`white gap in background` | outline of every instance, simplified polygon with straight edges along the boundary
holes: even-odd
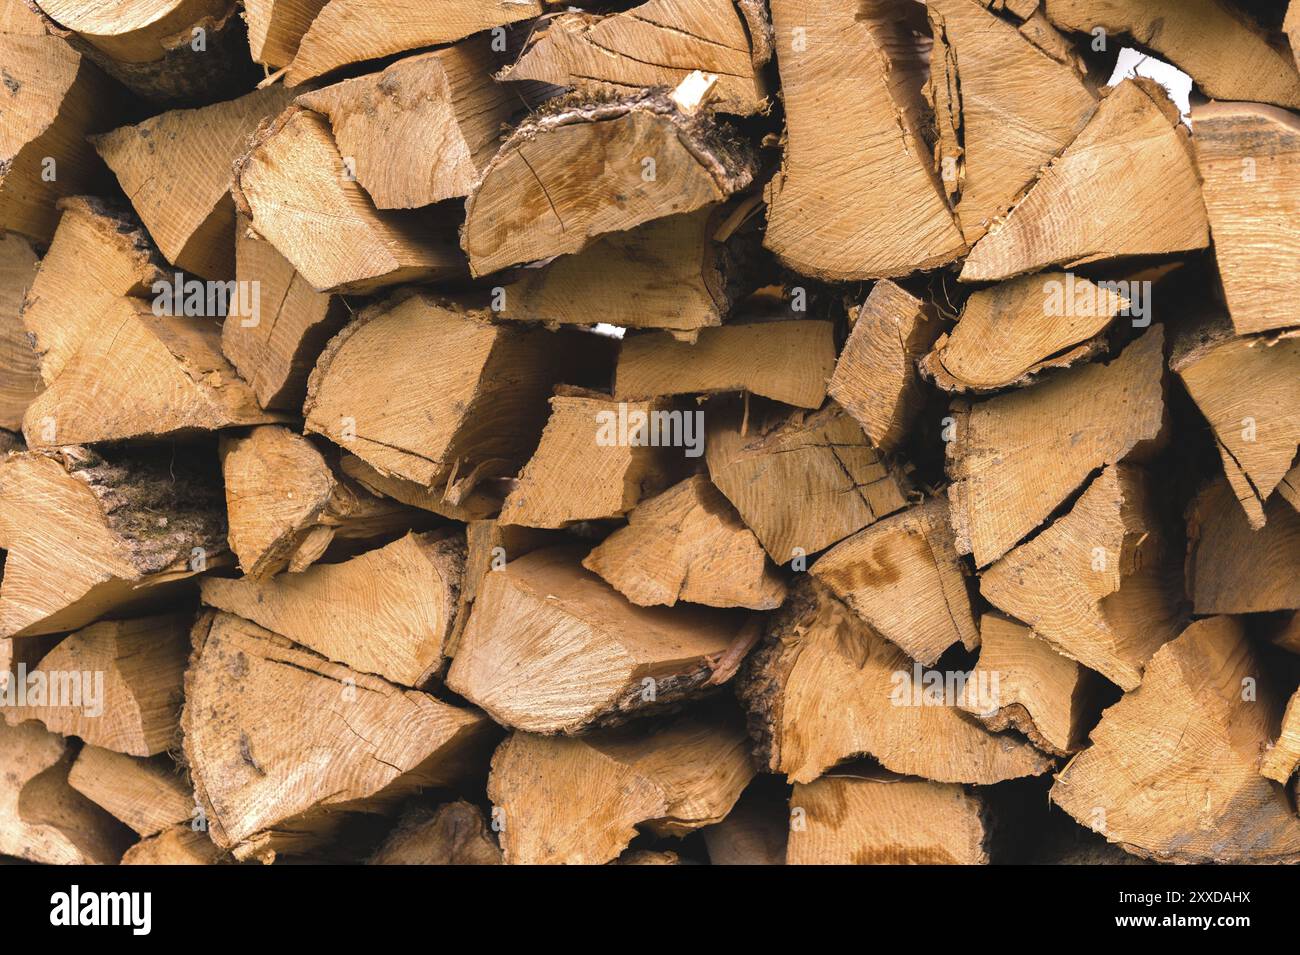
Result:
[[[1189,100],[1192,83],[1191,77],[1174,66],[1132,48],[1124,47],[1120,52],[1109,86],[1116,86],[1124,79],[1138,76],[1151,79],[1163,86],[1180,111],[1182,121],[1190,127],[1190,105]]]
[[[594,331],[599,334],[618,339],[622,339],[625,336],[626,328],[606,323],[597,323],[594,327]]]

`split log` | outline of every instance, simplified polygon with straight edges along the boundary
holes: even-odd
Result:
[[[424,47],[449,43],[486,30],[539,16],[543,11],[539,0],[387,0],[327,0],[302,37],[285,77],[287,86],[294,86],[348,65]]]
[[[67,784],[75,752],[71,742],[31,721],[13,727],[0,721],[0,856],[11,856],[39,863],[65,865],[116,864],[132,840],[130,830]]]
[[[984,821],[982,801],[959,786],[878,773],[870,776],[831,775],[795,786],[790,801],[792,813],[799,814],[792,823],[786,863],[795,865],[988,865],[985,842],[989,835]]]
[[[0,0],[0,34],[7,34],[31,36],[41,36],[46,34],[44,23],[39,14],[32,10],[21,0]]]
[[[979,635],[970,601],[965,568],[954,547],[946,502],[939,496],[872,524],[828,551],[812,567],[810,571],[880,635],[892,641],[922,664],[933,665],[947,649],[960,642],[968,651],[979,645]]]
[[[11,725],[33,719],[64,736],[77,736],[90,745],[133,756],[153,756],[172,748],[177,741],[182,679],[188,652],[187,635],[192,615],[186,612],[130,620],[99,622],[70,635],[44,656],[39,665],[12,688],[19,704],[6,707],[3,716]]]
[[[1283,28],[1288,37],[1293,55],[1296,61],[1297,71],[1300,71],[1300,5],[1291,0],[1287,10]]]
[[[1271,341],[1260,338],[1234,338],[1226,319],[1190,328],[1176,342],[1170,362],[1213,431],[1227,477],[1253,528],[1262,527],[1265,518],[1264,506],[1290,470],[1300,447],[1300,336]]]
[[[276,246],[315,291],[364,294],[399,283],[457,278],[464,273],[464,259],[453,243],[448,224],[437,211],[377,210],[340,154],[324,116],[292,105],[271,122],[260,127],[246,152],[236,161],[231,192],[237,211],[252,222],[253,229]]]
[[[26,408],[43,387],[38,360],[20,316],[23,301],[35,277],[39,258],[28,240],[19,235],[11,233],[0,235],[0,428],[15,431],[21,428],[22,418]]]
[[[302,436],[280,426],[261,426],[244,435],[223,435],[220,448],[229,524],[229,542],[243,573],[252,580],[263,580],[286,569],[294,573],[303,571],[322,556],[336,540],[366,542],[399,535],[412,524],[412,513],[373,496],[363,488],[336,473],[319,450]]]
[[[228,280],[234,276],[234,206],[230,196],[231,165],[242,154],[245,142],[263,120],[280,112],[291,96],[278,85],[201,109],[174,110],[93,138],[96,149],[113,172],[163,256],[178,269],[212,280]]]
[[[389,498],[411,507],[427,511],[452,520],[468,522],[491,518],[499,513],[505,492],[501,485],[508,483],[508,479],[495,479],[482,482],[466,495],[456,495],[457,503],[453,503],[445,488],[431,490],[415,482],[381,472],[354,455],[344,454],[339,461],[340,471],[373,495]]]
[[[764,242],[785,265],[800,273],[828,280],[857,280],[904,275],[945,265],[966,253],[966,245],[929,161],[930,150],[921,136],[924,108],[919,84],[925,61],[901,6],[875,0],[834,0],[811,7],[800,0],[774,0],[771,4],[786,119],[785,155],[780,173],[767,185],[768,227]]]
[[[938,781],[986,784],[1044,773],[1053,762],[1023,739],[1012,734],[994,735],[958,708],[955,677],[950,692],[931,693],[933,679],[943,692],[951,674],[924,671],[893,644],[883,639],[815,582],[795,588],[784,606],[772,617],[763,646],[749,657],[738,684],[738,694],[746,707],[759,763],[797,783],[811,782],[830,768],[855,756],[870,755],[891,771]]]
[[[112,116],[110,85],[94,65],[53,36],[0,34],[0,59],[5,65],[5,136],[0,145],[0,229],[41,242],[49,242],[59,219],[55,204],[58,198],[81,193],[98,180],[102,168],[84,137],[103,128]]]
[[[213,842],[242,860],[254,857],[270,862],[278,851],[300,851],[327,837],[349,812],[376,812],[421,788],[452,785],[481,765],[481,754],[495,734],[489,721],[480,713],[447,705],[424,693],[401,689],[383,680],[329,662],[271,632],[225,613],[201,617],[194,630],[195,649],[185,678],[184,751]]]
[[[383,473],[395,475],[433,490],[451,484],[447,497],[459,504],[482,480],[513,475],[535,447],[546,420],[546,398],[567,369],[589,355],[584,340],[598,337],[574,332],[560,338],[541,330],[493,324],[486,312],[417,292],[402,294],[365,310],[329,343],[311,377],[304,411],[307,431],[323,434]]]
[[[1292,112],[1251,103],[1214,103],[1198,105],[1193,114],[1196,132],[1193,140],[1220,274],[1234,327],[1241,334],[1299,325],[1286,279],[1300,268],[1300,239],[1289,226],[1300,216],[1300,119]]]
[[[206,832],[192,830],[188,825],[168,829],[156,835],[148,837],[131,847],[121,858],[121,865],[213,865],[227,860],[227,854],[212,843]]]
[[[986,613],[980,623],[981,654],[968,688],[975,688],[962,700],[961,707],[981,720],[991,731],[998,732],[1011,728],[1023,733],[1035,746],[1052,755],[1065,757],[1086,747],[1088,733],[1100,714],[1100,682],[1094,673],[1060,653],[1028,627],[998,614]],[[980,687],[992,687],[989,699],[981,699]]]
[[[1276,740],[1269,743],[1261,759],[1260,772],[1263,776],[1285,785],[1300,767],[1300,689],[1289,700],[1281,722],[1281,727]]]
[[[770,567],[761,545],[724,497],[704,475],[695,475],[637,506],[629,513],[627,526],[615,532],[589,553],[582,563],[638,606],[674,605],[679,601],[717,607],[743,607],[756,610],[772,610],[784,602],[786,582]]]
[[[574,739],[515,732],[495,751],[487,792],[502,818],[502,845],[506,864],[601,864],[615,859],[642,827],[655,834],[680,836],[723,820],[755,773],[746,751],[747,741],[738,720],[696,716],[683,717],[646,734],[615,730]],[[571,786],[574,779],[586,781],[579,789]]]
[[[1085,128],[1047,168],[1001,224],[976,243],[959,274],[962,281],[997,281],[1055,266],[1066,267],[1127,256],[1166,254],[1204,248],[1209,244],[1209,231],[1197,168],[1187,130],[1180,125],[1178,111],[1162,87],[1147,79],[1129,79],[1108,91]]]
[[[1182,630],[1182,592],[1177,544],[1170,539],[1156,510],[1159,492],[1142,469],[1123,465],[1106,467],[1087,487],[1068,512],[981,572],[980,593],[996,607],[1029,625],[1059,653],[1097,671],[1125,690],[1138,686],[1144,665],[1161,646]]]
[[[350,314],[341,297],[315,292],[304,278],[271,243],[252,236],[249,221],[240,217],[236,226],[235,251],[237,289],[256,289],[247,303],[238,294],[222,326],[222,351],[253,390],[261,408],[298,411],[305,400],[308,376],[325,345],[345,324]],[[263,313],[263,302],[270,307]]]
[[[753,290],[759,238],[754,227],[745,225],[756,208],[752,199],[653,220],[633,229],[600,236],[576,254],[559,257],[544,267],[522,270],[517,281],[503,289],[502,318],[558,324],[590,325],[598,320],[624,328],[663,328],[685,333],[720,324],[739,300]]]
[[[711,865],[784,865],[786,859],[790,815],[785,788],[766,784],[775,777],[759,776],[744,792],[724,820],[702,830]]]
[[[770,409],[749,423],[752,433],[745,433],[741,411],[734,405],[710,411],[706,455],[711,480],[729,500],[777,564],[816,553],[904,506],[909,489],[907,479],[870,444],[859,425],[832,401],[819,411],[782,414]]]
[[[163,0],[143,5],[105,4],[96,0],[28,0],[28,6],[41,12],[47,30],[84,55],[137,96],[154,103],[190,105],[228,98],[250,87],[257,75],[247,56],[247,38],[234,0]]]
[[[697,424],[701,413],[673,409],[667,400],[617,401],[597,392],[561,387],[550,401],[551,413],[535,452],[518,475],[513,488],[503,503],[499,519],[504,524],[556,529],[579,521],[621,517],[643,498],[657,494],[679,477],[684,465],[684,454],[698,453],[704,430],[700,424],[687,433],[687,426]]]
[[[852,328],[829,381],[829,393],[861,426],[876,447],[887,453],[896,449],[924,404],[925,394],[917,372],[917,361],[934,343],[941,330],[936,310],[889,280],[878,282],[861,306],[851,312]]]
[[[953,407],[953,439],[948,444],[949,500],[958,553],[971,553],[978,568],[989,565],[1040,525],[1099,468],[1125,460],[1140,460],[1155,450],[1165,437],[1163,330],[1159,325],[1148,330],[1111,362],[1067,369],[1040,384],[973,404],[959,400]]]
[[[489,72],[494,57],[490,39],[485,34],[436,51],[400,60],[383,71],[347,80],[298,97],[298,104],[328,117],[340,154],[350,159],[350,170],[379,209],[410,209],[469,195],[477,179],[495,155],[502,130],[520,104],[508,87],[494,83]]]
[[[738,615],[705,607],[637,607],[580,565],[580,553],[572,548],[549,548],[528,554],[485,576],[447,677],[447,686],[488,712],[498,723],[530,733],[576,733],[592,727],[618,724],[635,717],[663,711],[709,691],[718,658],[729,648],[741,625]]]
[[[247,22],[249,49],[253,61],[274,69],[287,66],[295,57],[303,36],[328,0],[245,0],[244,18]]]
[[[694,342],[677,340],[669,331],[627,336],[622,342],[614,384],[614,397],[618,399],[744,391],[800,407],[818,409],[826,399],[827,381],[836,367],[834,328],[831,322],[802,320],[734,324],[700,330]]]
[[[421,808],[404,814],[398,825],[368,861],[372,865],[500,865],[503,861],[501,849],[487,828],[480,810],[469,802],[459,800],[441,806],[433,811]]]
[[[279,575],[268,580],[211,578],[202,582],[201,590],[204,603],[252,621],[334,661],[364,673],[373,673],[401,686],[421,686],[441,667],[445,644],[452,627],[465,560],[465,546],[462,534],[448,530],[408,535],[388,545],[340,563],[316,565],[296,574]]]
[[[169,757],[161,756],[150,759],[139,759],[88,744],[81,750],[69,774],[68,781],[73,788],[120,820],[142,837],[153,836],[171,827],[189,823],[195,812],[195,804],[190,789]]]
[[[592,238],[674,214],[690,212],[724,200],[751,185],[757,171],[756,158],[748,142],[737,137],[731,127],[713,120],[708,109],[688,109],[663,92],[650,90],[620,100],[606,101],[566,97],[554,101],[516,127],[482,174],[466,204],[466,220],[460,236],[474,276],[487,275],[509,266],[581,251]]]
[[[1264,30],[1229,0],[1045,0],[1043,9],[1049,19],[1061,29],[1088,34],[1100,26],[1110,37],[1127,36],[1189,73],[1207,97],[1222,100],[1251,100],[1300,109],[1300,75],[1284,48],[1270,39]]]
[[[1202,489],[1190,506],[1187,521],[1188,552],[1186,564],[1186,587],[1196,615],[1238,614],[1300,609],[1300,513],[1279,497],[1269,500],[1264,509],[1267,524],[1253,531],[1240,508],[1233,505],[1234,492],[1224,480],[1216,480]]]
[[[106,458],[85,448],[68,447],[53,451],[31,451],[0,458],[0,547],[8,550],[0,588],[0,637],[66,632],[86,625],[108,613],[138,613],[185,588],[184,579],[225,560],[225,525],[220,493],[209,474],[167,454]]]
[[[978,0],[936,0],[926,5],[936,46],[930,57],[930,92],[939,134],[935,157],[949,195],[955,199],[955,211],[967,244],[974,245],[1008,210],[1037,177],[1041,169],[1062,152],[1081,131],[1097,107],[1097,94],[1075,62],[1056,59],[1010,23],[986,9]]]
[[[1226,616],[1197,621],[1153,656],[1141,685],[1106,711],[1091,735],[1092,743],[1059,773],[1050,795],[1072,817],[1133,854],[1163,862],[1198,863],[1293,863],[1300,859],[1300,823],[1283,788],[1258,774],[1260,754],[1278,714],[1240,622]],[[1247,689],[1258,685],[1259,699]]]
[[[761,69],[771,56],[771,29],[764,4],[750,0],[649,0],[624,12],[605,16],[583,13],[565,13],[540,22],[515,64],[497,75],[499,80],[518,81],[530,80],[594,93],[612,87],[626,93],[641,87],[674,87],[694,70],[719,76],[711,102],[720,111],[745,115],[768,110],[768,89]]]
[[[937,340],[932,351],[919,363],[922,373],[942,389],[952,392],[980,392],[1030,384],[1045,370],[1065,367],[1095,357],[1106,348],[1103,332],[1120,312],[1129,309],[1129,303],[1119,292],[1070,273],[1041,273],[1014,279],[971,294],[954,329]]]

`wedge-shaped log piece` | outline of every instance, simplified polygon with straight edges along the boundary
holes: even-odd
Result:
[[[465,526],[466,544],[465,568],[459,590],[453,628],[444,645],[444,654],[449,657],[454,657],[484,579],[489,573],[504,569],[508,561],[517,559],[533,551],[571,541],[563,535],[555,532],[524,527],[504,525],[493,519],[471,519]]]
[[[1300,239],[1290,227],[1300,215],[1300,119],[1292,112],[1260,104],[1214,102],[1198,106],[1194,112],[1196,134],[1193,140],[1220,274],[1234,327],[1241,334],[1299,325],[1288,278],[1300,270]]]
[[[551,413],[536,451],[518,475],[513,489],[503,503],[499,519],[504,524],[556,529],[578,521],[620,517],[646,496],[657,494],[679,477],[684,465],[683,444],[688,455],[694,447],[697,457],[704,437],[699,412],[673,409],[667,400],[617,401],[601,393],[563,387],[550,400]]]
[[[1300,514],[1278,495],[1265,504],[1266,525],[1256,531],[1250,527],[1240,508],[1233,505],[1235,494],[1225,481],[1217,480],[1204,487],[1191,504],[1188,516],[1188,554],[1186,564],[1186,587],[1197,615],[1250,613],[1300,609]]]
[[[100,622],[72,634],[44,656],[37,668],[10,686],[17,704],[5,707],[3,716],[11,724],[35,718],[55,733],[82,738],[88,744],[132,756],[153,756],[172,748],[177,743],[182,677],[188,652],[187,633],[192,620],[189,611],[161,616]]]
[[[884,280],[876,284],[861,307],[852,312],[853,325],[829,383],[829,394],[860,424],[874,445],[886,452],[896,449],[925,402],[924,389],[917,373],[917,361],[933,345],[941,330],[936,310],[891,281]]]
[[[535,32],[516,63],[500,73],[497,79],[515,81],[530,80],[595,92],[609,86],[627,91],[648,87],[674,87],[694,69],[719,76],[710,103],[728,113],[751,114],[766,109],[768,92],[761,68],[771,56],[771,29],[764,4],[750,0],[649,0],[625,12],[604,16],[581,13],[565,13],[543,22],[545,26]]]
[[[1262,757],[1260,767],[1261,775],[1285,785],[1300,766],[1300,690],[1297,690],[1288,702],[1282,721],[1278,738],[1269,744]]]
[[[0,57],[9,78],[5,94],[5,135],[0,144],[0,231],[14,232],[42,243],[50,240],[59,219],[55,204],[58,198],[79,193],[94,181],[101,167],[84,137],[103,128],[111,114],[109,84],[97,68],[54,36],[0,34]]]
[[[199,803],[205,811],[212,841],[241,858],[273,859],[276,852],[302,850],[326,838],[350,811],[376,812],[422,787],[451,786],[482,766],[481,759],[494,734],[490,722],[479,712],[450,706],[429,696],[329,662],[256,625],[227,614],[207,614],[195,625],[195,650],[185,678],[184,749]]]
[[[1058,265],[1066,266],[1127,256],[1164,254],[1203,248],[1209,244],[1209,232],[1197,168],[1187,131],[1179,125],[1178,111],[1162,87],[1147,79],[1127,80],[1108,92],[1084,130],[1044,172],[1007,218],[977,243],[966,260],[960,276],[963,281],[996,281]]]
[[[354,455],[345,455],[340,459],[339,466],[343,474],[374,495],[383,497],[454,520],[468,522],[494,517],[500,510],[508,479],[498,479],[480,484],[470,493],[458,497],[455,504],[446,494],[444,488],[430,489],[413,481],[381,472]]]
[[[253,621],[325,657],[365,673],[374,673],[399,685],[420,686],[441,666],[445,642],[453,624],[465,558],[464,538],[456,531],[440,531],[411,535],[341,563],[316,565],[296,574],[279,575],[265,581],[214,578],[202,582],[203,602]]]
[[[1142,469],[1124,465],[1107,467],[1088,486],[1069,512],[981,573],[980,593],[998,608],[1024,622],[1061,653],[1098,672],[1128,691],[1139,685],[1143,667],[1160,646],[1177,635],[1182,625],[1179,555],[1155,510],[1159,492]]]
[[[767,558],[755,535],[744,525],[726,498],[702,475],[695,475],[637,506],[628,516],[628,525],[608,537],[585,558],[582,565],[598,574],[636,605],[675,605],[679,600],[716,607],[744,607],[756,610],[771,610],[783,603],[787,585],[768,563]]]
[[[978,664],[960,705],[996,733],[1010,728],[1020,731],[1039,748],[1053,755],[1067,756],[1087,746],[1087,734],[1100,712],[1100,682],[1094,673],[1056,651],[1050,643],[1036,636],[1030,628],[998,614],[991,613],[983,615],[980,626],[981,651]],[[982,695],[980,688],[989,689]]]
[[[481,479],[512,476],[534,448],[546,420],[546,398],[569,364],[582,354],[583,339],[598,337],[571,332],[559,338],[545,331],[491,323],[490,314],[418,292],[399,296],[365,310],[330,342],[311,377],[304,412],[307,430],[325,435],[377,469],[434,490],[456,482],[457,492],[449,495],[453,504],[465,499]]]
[[[0,721],[0,856],[11,856],[39,863],[61,865],[116,864],[132,840],[131,831],[70,786],[67,779],[75,754],[72,743],[32,721],[13,726]]]
[[[97,150],[115,174],[138,215],[164,257],[177,268],[212,280],[228,280],[234,276],[234,206],[230,196],[231,165],[242,153],[247,139],[264,119],[279,114],[291,97],[281,86],[273,86],[229,101],[201,108],[166,112],[135,125],[124,126],[93,138]]]
[[[984,841],[988,838],[981,799],[961,786],[876,772],[866,776],[830,774],[814,781],[795,785],[790,799],[791,813],[799,812],[800,825],[791,827],[786,862],[792,865],[979,865],[989,863]]]
[[[349,80],[300,96],[297,103],[328,117],[340,153],[350,159],[350,169],[379,209],[409,209],[467,195],[496,152],[501,131],[521,103],[507,86],[494,83],[490,75],[493,56],[490,37],[483,35],[443,49],[403,59],[383,71]]]
[[[29,447],[37,448],[182,434],[278,420],[276,414],[262,411],[252,391],[225,359],[220,347],[221,326],[216,320],[178,315],[160,315],[145,301],[124,297],[104,306],[98,326],[86,329],[79,346],[44,392],[29,405],[24,418],[24,436]]]
[[[80,752],[69,774],[68,781],[73,788],[120,820],[142,837],[153,836],[173,826],[189,822],[195,815],[195,805],[191,791],[170,757],[160,756],[149,759],[140,759],[88,744]]]
[[[624,337],[615,376],[614,396],[618,399],[744,391],[800,407],[817,409],[825,402],[827,382],[835,368],[836,356],[833,327],[830,322],[799,320],[734,324],[701,330],[695,342],[679,341],[669,331]]]
[[[741,629],[738,615],[703,607],[637,607],[580,565],[580,552],[566,546],[535,551],[485,575],[446,680],[450,688],[484,709],[501,724],[532,733],[573,733],[659,711],[708,691],[717,663]]]
[[[979,392],[1029,384],[1046,369],[1061,368],[1093,357],[1105,347],[1100,334],[1129,303],[1119,292],[1070,273],[1043,273],[1016,279],[971,294],[954,329],[937,340],[933,349],[920,363],[921,371],[941,389],[952,392]]]
[[[39,259],[31,243],[22,236],[11,233],[0,236],[0,427],[12,431],[20,430],[24,411],[43,386],[39,368],[39,361],[20,316],[25,297],[35,277]]]
[[[874,523],[831,549],[812,566],[812,574],[827,586],[880,635],[890,639],[922,664],[933,665],[948,648],[959,642],[971,650],[979,644],[979,635],[971,605],[964,566],[954,547],[946,501],[939,496]]]
[[[503,861],[501,848],[486,826],[482,813],[478,807],[463,799],[440,806],[434,811],[422,808],[407,812],[367,863],[373,865],[500,865]]]
[[[1092,744],[1060,771],[1050,798],[1082,824],[1136,855],[1162,862],[1197,863],[1293,863],[1300,859],[1300,823],[1283,788],[1259,775],[1260,753],[1276,724],[1281,704],[1270,697],[1260,668],[1239,622],[1224,616],[1197,621],[1153,656],[1141,685],[1107,710],[1091,735]]]
[[[223,435],[220,446],[229,528],[229,543],[245,576],[259,581],[285,570],[298,573],[312,564],[337,540],[364,542],[397,535],[412,524],[412,512],[372,495],[356,483],[338,474],[310,441],[282,426],[261,426],[243,435]]]
[[[494,753],[487,795],[504,815],[502,842],[506,864],[601,864],[615,859],[642,827],[654,834],[680,836],[725,818],[754,774],[741,721],[715,713],[679,718],[652,731],[609,730],[580,738],[546,737],[521,732],[512,734]],[[572,783],[580,778],[585,784],[575,789]]]
[[[184,579],[208,567],[219,566],[225,555],[224,508],[213,476],[165,453],[137,453],[128,458],[106,459],[88,449],[73,446],[47,452],[31,451],[0,458],[0,548],[8,549],[0,591],[0,637],[64,632],[79,628],[110,612],[128,614],[165,599]]]
[[[84,337],[102,331],[106,311],[125,296],[143,297],[152,294],[156,282],[172,282],[164,273],[161,260],[138,222],[129,212],[88,196],[60,199],[58,226],[29,291],[21,318],[40,358],[42,378],[47,385],[56,379],[80,348]]]
[[[1191,328],[1176,342],[1170,365],[1176,371],[1213,430],[1226,475],[1253,528],[1260,528],[1265,520],[1264,505],[1290,471],[1300,445],[1300,336],[1271,341],[1263,338],[1234,338],[1226,320]]]
[[[513,265],[580,251],[595,236],[628,229],[663,216],[689,212],[723,200],[750,185],[758,169],[752,149],[727,126],[713,120],[707,109],[687,112],[662,91],[646,91],[624,99],[610,101],[563,98],[523,122],[504,143],[469,197],[461,240],[474,275],[485,275]]]
[[[771,619],[764,644],[746,662],[737,690],[749,713],[749,724],[760,763],[771,771],[783,773],[794,783],[810,782],[834,766],[854,756],[871,755],[889,770],[939,781],[985,784],[1042,773],[1052,767],[1051,759],[1014,734],[995,735],[956,707],[957,698],[946,700],[926,691],[930,676],[893,644],[880,637],[820,585],[813,582],[794,589],[785,605]],[[947,682],[944,674],[931,671],[941,685]]]
[[[275,69],[286,66],[294,59],[303,36],[328,0],[245,0],[245,18],[247,22],[249,50],[253,61]]]
[[[492,28],[539,16],[544,10],[537,0],[361,0],[328,0],[303,35],[285,78],[286,85],[294,86],[347,65],[419,48],[449,43]]]
[[[944,265],[965,253],[966,246],[930,162],[930,151],[922,136],[921,75],[925,68],[921,51],[900,6],[877,0],[834,0],[812,6],[800,0],[774,0],[771,4],[786,117],[785,155],[781,171],[767,187],[768,225],[764,244],[794,271],[828,280],[856,280],[903,275]]]
[[[542,268],[522,270],[516,283],[506,287],[499,317],[556,324],[592,325],[597,320],[625,328],[662,328],[685,332],[720,324],[738,300],[754,289],[759,238],[756,229],[744,226],[754,204],[741,202],[709,207],[693,212],[654,220],[625,232],[609,233],[593,241],[579,253],[558,258]]]
[[[1100,467],[1127,459],[1139,459],[1157,448],[1165,433],[1163,330],[1159,325],[1148,330],[1108,364],[1094,364],[1067,370],[1034,387],[995,397],[973,405],[960,401],[953,406],[954,436],[947,448],[950,508],[958,552],[972,554],[979,568],[999,558],[1043,522]]]
[[[236,161],[232,194],[238,212],[252,221],[252,229],[276,246],[314,290],[364,294],[392,284],[460,277],[464,271],[464,260],[440,214],[432,211],[378,210],[352,175],[348,164],[339,152],[324,116],[292,105],[271,122],[260,128],[247,152]]]
[[[121,865],[175,866],[180,865],[213,865],[230,860],[229,856],[212,842],[205,831],[195,831],[188,825],[170,828],[156,835],[145,838],[129,849],[121,858]]]
[[[1295,0],[1291,0],[1287,10],[1283,28],[1289,39],[1293,55],[1296,61],[1297,70],[1300,71],[1300,5]]]
[[[248,220],[239,217],[235,242],[237,289],[257,289],[244,300],[237,296],[222,326],[222,352],[252,388],[261,407],[274,410],[300,409],[305,398],[308,377],[326,342],[346,324],[349,313],[341,297],[315,291],[272,244],[253,235]]]
[[[31,36],[45,36],[46,30],[40,15],[26,6],[23,0],[0,0],[0,33]]]
[[[1062,152],[1082,130],[1097,106],[1097,95],[1075,64],[1052,56],[1010,23],[986,9],[979,0],[935,0],[926,6],[937,45],[930,59],[930,85],[939,133],[936,158],[949,195],[960,194],[955,210],[967,243],[974,245],[1036,179],[1041,168]]]
[[[1226,0],[1046,0],[1043,8],[1048,18],[1061,29],[1088,34],[1100,26],[1110,37],[1127,36],[1189,73],[1206,95],[1218,100],[1254,100],[1300,109],[1300,76],[1282,44],[1274,42],[1238,5]]]
[[[709,409],[706,457],[712,481],[730,501],[778,565],[817,552],[906,505],[909,483],[867,440],[858,424],[832,401],[818,412],[785,414],[770,410],[758,421],[750,421],[748,434],[742,430],[742,414],[736,406]]]

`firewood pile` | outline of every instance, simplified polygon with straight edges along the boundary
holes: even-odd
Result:
[[[636,0],[571,6],[533,0],[0,0],[0,855],[44,863],[670,864],[1300,862],[1300,307],[1300,70],[1300,3],[1199,0]],[[1151,64],[1192,77],[1186,113],[1149,73]],[[1127,79],[1116,63],[1134,49],[1149,58]]]

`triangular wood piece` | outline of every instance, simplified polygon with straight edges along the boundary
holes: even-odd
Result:
[[[930,149],[923,140],[921,84],[925,63],[902,6],[878,0],[832,0],[811,6],[800,0],[775,0],[771,3],[786,116],[785,157],[780,171],[767,187],[768,221],[765,243],[792,270],[826,280],[857,280],[903,275],[944,265],[964,254],[967,248],[930,161]]]
[[[421,788],[453,785],[480,766],[494,734],[490,723],[480,712],[446,705],[435,698],[329,662],[256,625],[227,614],[207,614],[195,625],[195,650],[185,678],[184,752],[213,842],[242,858],[273,859],[277,852],[304,849],[327,837],[351,811],[376,812]]]
[[[695,475],[637,506],[628,516],[628,525],[608,537],[585,558],[582,565],[596,573],[635,604],[672,606],[681,601],[717,607],[742,607],[758,610],[773,610],[785,600],[786,584],[772,569],[759,542],[724,497],[704,475]]]
[[[979,644],[979,635],[971,605],[965,568],[954,547],[946,500],[939,496],[876,522],[831,549],[814,564],[810,571],[880,635],[890,639],[921,664],[933,665],[946,650],[958,642],[972,650]]]
[[[21,0],[0,0],[0,33],[6,34],[30,36],[41,36],[47,34],[40,15],[32,10]]]
[[[571,548],[555,548],[531,552],[484,576],[446,681],[449,687],[485,710],[500,723],[529,733],[573,733],[669,708],[708,691],[718,659],[738,634],[741,618],[735,614],[703,607],[637,607],[580,565],[580,553]]]
[[[189,825],[170,828],[156,835],[145,838],[129,849],[122,857],[121,865],[177,866],[182,865],[213,865],[230,860],[228,854],[213,844],[206,832],[193,830]]]
[[[36,274],[39,258],[28,240],[14,232],[0,236],[0,427],[12,431],[20,430],[24,411],[43,387],[38,359],[19,314]]]
[[[674,87],[695,69],[719,76],[710,102],[721,111],[745,115],[767,109],[768,93],[762,69],[772,53],[765,4],[751,0],[649,0],[626,11],[606,16],[583,13],[563,13],[541,23],[514,65],[498,74],[498,80],[517,81],[530,80],[593,92],[610,86],[628,92],[645,87]]]
[[[972,554],[978,567],[988,566],[1040,525],[1100,467],[1153,452],[1165,434],[1163,329],[1158,325],[1148,330],[1108,364],[1093,364],[1063,371],[1038,385],[975,403],[958,402],[953,408],[953,439],[947,446],[951,514],[958,552]]]
[[[420,807],[404,813],[398,824],[367,862],[371,865],[498,865],[503,863],[502,850],[489,830],[478,807],[463,799],[440,806],[433,811]]]
[[[1186,863],[1293,863],[1300,860],[1300,822],[1283,788],[1258,774],[1260,754],[1275,724],[1280,707],[1269,697],[1262,672],[1239,622],[1225,616],[1197,621],[1153,656],[1141,685],[1107,710],[1091,734],[1092,744],[1061,770],[1050,798],[1079,822],[1130,852],[1156,861]]]
[[[1285,785],[1300,767],[1300,689],[1290,698],[1285,711],[1277,739],[1268,745],[1261,760],[1260,773],[1267,778]]]
[[[67,780],[72,787],[144,837],[153,836],[172,826],[190,822],[195,815],[196,806],[191,791],[171,758],[165,755],[143,760],[88,744],[81,750]]]
[[[1009,215],[974,246],[959,275],[962,281],[997,281],[1055,266],[1069,266],[1126,256],[1153,255],[1205,248],[1209,243],[1209,231],[1197,168],[1187,130],[1180,125],[1178,111],[1162,87],[1147,79],[1129,80],[1110,90],[1083,131],[1047,168]]]
[[[795,589],[771,621],[764,644],[746,662],[737,690],[748,711],[758,759],[769,771],[784,773],[795,783],[810,782],[835,765],[855,756],[871,755],[889,770],[939,781],[984,784],[1044,773],[1053,762],[1022,738],[1011,734],[994,735],[957,707],[958,697],[931,699],[925,685],[931,675],[943,686],[946,677],[937,670],[927,674],[894,644],[885,640],[815,582]]]
[[[294,59],[303,36],[328,0],[244,0],[244,17],[247,22],[249,50],[253,61],[275,69],[286,66]]]
[[[612,730],[578,738],[548,737],[516,732],[504,741],[493,756],[487,794],[503,817],[502,841],[506,864],[601,864],[615,859],[635,836],[639,825],[656,834],[681,836],[724,819],[754,774],[741,721],[709,715],[683,717],[647,733]],[[574,778],[587,781],[579,790],[572,787]]]
[[[480,483],[468,494],[458,496],[454,504],[443,488],[429,489],[420,484],[394,475],[381,472],[355,455],[344,454],[339,463],[340,470],[364,489],[377,496],[388,498],[414,508],[422,509],[446,518],[463,522],[470,522],[494,517],[499,513],[510,479],[495,479]]]

